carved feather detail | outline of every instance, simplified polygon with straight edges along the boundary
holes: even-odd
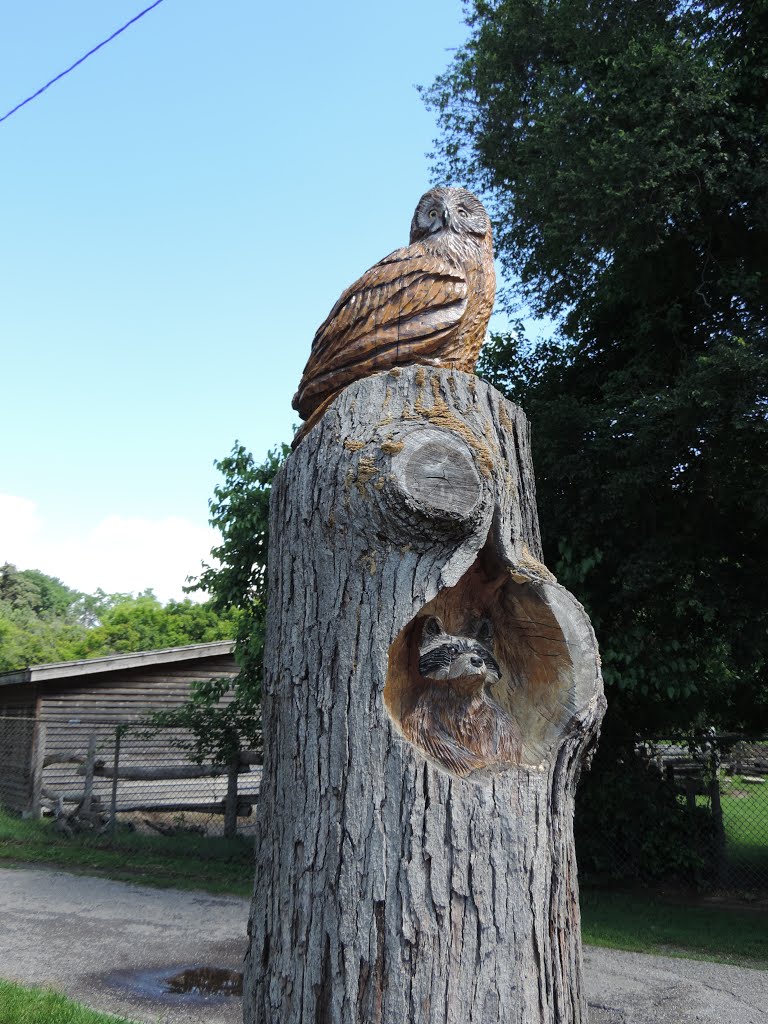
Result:
[[[495,289],[491,228],[488,216],[477,198],[465,189],[434,188],[419,200],[411,226],[411,245],[396,250],[368,270],[342,294],[319,329],[292,405],[307,422],[295,439],[294,445],[304,436],[339,391],[355,380],[394,366],[421,362],[473,372],[493,305]]]

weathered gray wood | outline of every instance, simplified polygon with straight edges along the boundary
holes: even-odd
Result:
[[[209,815],[219,814],[224,815],[226,811],[226,805],[224,800],[217,802],[208,802],[194,803],[138,802],[118,804],[117,811],[121,813],[141,812],[174,813],[197,813]],[[258,798],[253,796],[238,797],[236,817],[248,817],[252,812],[252,807],[258,802]]]
[[[156,765],[145,767],[124,765],[118,768],[117,779],[127,781],[150,781],[177,780],[214,777],[218,777],[228,772],[228,768],[220,765],[201,765],[187,764],[185,765]],[[107,766],[102,763],[96,762],[91,772],[94,776],[100,778],[115,778],[115,766]],[[88,770],[88,764],[77,768],[77,774],[86,774]],[[238,772],[245,773],[251,771],[247,765],[238,765]]]
[[[585,752],[596,735],[604,707],[596,644],[587,616],[542,564],[527,422],[521,411],[471,374],[413,366],[380,374],[348,386],[289,459],[274,485],[271,510],[268,618],[263,711],[265,750],[256,839],[256,874],[244,995],[245,1024],[587,1024],[582,978],[578,894],[572,828],[574,786]],[[400,724],[413,702],[411,667],[418,617],[433,613],[454,632],[469,613],[482,612],[492,623],[502,678],[491,696],[516,720],[522,736],[520,764],[497,765],[460,779],[432,762],[405,738]]]
[[[118,779],[120,760],[120,750],[123,730],[119,725],[115,731],[112,780],[110,803],[109,827],[112,832],[116,830],[117,820]]]
[[[78,804],[82,803],[85,795],[84,791],[58,791],[44,786],[40,789],[42,797],[51,802],[56,804],[65,803],[74,803]]]
[[[225,803],[224,838],[234,838],[237,833],[238,783],[238,775],[240,771],[245,771],[249,769],[240,767],[239,756],[237,752],[230,761],[227,771],[227,789]]]
[[[84,783],[84,793],[82,807],[82,813],[87,816],[91,811],[91,807],[93,790],[97,742],[97,737],[94,735],[90,735],[86,760],[83,771],[85,776]]]
[[[34,733],[31,757],[31,771],[32,775],[31,784],[30,816],[35,820],[40,818],[42,813],[41,804],[43,780],[43,772],[45,764],[44,754],[46,743],[46,724],[38,720],[34,725]]]
[[[43,761],[43,768],[55,765],[72,764],[84,765],[86,759],[84,755],[76,753],[55,752],[44,756]]]

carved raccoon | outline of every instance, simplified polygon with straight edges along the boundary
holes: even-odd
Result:
[[[483,620],[474,636],[454,636],[446,633],[439,618],[429,617],[424,624],[419,651],[419,674],[427,684],[412,710],[403,718],[402,727],[407,738],[426,754],[444,767],[460,776],[493,765],[519,762],[521,745],[519,729],[513,719],[488,695],[487,686],[502,675],[493,654],[490,624]]]

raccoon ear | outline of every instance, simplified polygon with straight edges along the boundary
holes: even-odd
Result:
[[[490,648],[493,643],[493,632],[491,624],[488,619],[482,619],[478,625],[476,635],[477,641]]]
[[[421,639],[424,641],[435,639],[444,633],[443,625],[440,619],[435,616],[429,616],[424,622]]]

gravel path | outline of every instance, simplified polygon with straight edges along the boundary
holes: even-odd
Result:
[[[159,980],[186,967],[205,965],[240,970],[245,946],[247,900],[236,898],[145,887],[44,869],[0,869],[0,978],[38,985],[48,985],[92,1007],[125,1016],[142,1024],[240,1024],[240,1000],[234,997],[200,998],[162,995]],[[585,951],[587,987],[590,1006],[590,1024],[768,1024],[768,973],[695,961],[620,952],[589,947]]]

